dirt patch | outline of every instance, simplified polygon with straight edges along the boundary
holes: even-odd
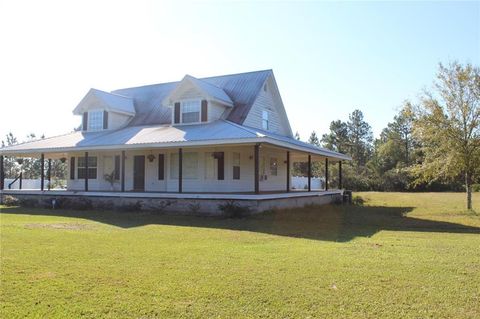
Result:
[[[70,230],[82,230],[94,228],[91,225],[79,223],[50,223],[46,224],[40,223],[32,223],[30,224],[25,224],[25,228],[30,229],[36,229],[40,228],[45,229],[51,229]]]

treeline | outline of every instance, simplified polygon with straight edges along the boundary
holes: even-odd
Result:
[[[312,132],[308,140],[309,143],[352,156],[352,161],[343,163],[343,182],[345,188],[360,191],[464,191],[472,187],[478,191],[480,163],[480,72],[478,67],[453,62],[446,67],[440,64],[432,92],[425,91],[417,103],[406,101],[398,112],[382,131],[378,138],[374,138],[370,124],[365,120],[363,110],[357,109],[351,113],[346,121],[336,120],[330,123],[329,132],[318,138],[316,132]],[[321,175],[321,170],[315,173]]]

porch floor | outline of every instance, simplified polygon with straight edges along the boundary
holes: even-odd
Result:
[[[197,199],[250,200],[265,200],[302,197],[312,197],[339,194],[343,193],[343,190],[313,190],[309,192],[302,190],[293,190],[290,192],[261,192],[260,194],[248,193],[192,193],[154,192],[126,192],[104,191],[87,191],[47,190],[43,191],[34,189],[11,189],[0,191],[0,195],[13,195],[17,194],[32,195],[57,196],[83,196],[106,197],[140,198],[193,199]]]

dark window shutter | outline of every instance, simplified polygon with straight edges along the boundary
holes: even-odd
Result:
[[[218,168],[218,172],[217,177],[218,175],[218,180],[224,180],[224,152],[217,152],[218,156],[217,154]]]
[[[239,180],[240,178],[240,166],[233,166],[233,179],[235,180]]]
[[[75,157],[71,157],[70,162],[70,179],[75,179]]]
[[[177,101],[174,105],[174,123],[180,123],[180,103],[178,102]]]
[[[201,103],[201,121],[203,122],[207,122],[208,120],[208,102],[206,100],[202,100]]]
[[[119,180],[120,178],[120,156],[118,155],[115,156],[114,171],[114,178],[115,180]]]
[[[105,111],[103,113],[103,129],[108,129],[108,113],[109,112]]]
[[[88,127],[88,112],[84,112],[83,115],[82,130],[86,131]]]
[[[164,166],[165,168],[164,161],[164,154],[159,154],[158,159],[158,179],[160,180],[164,180]]]

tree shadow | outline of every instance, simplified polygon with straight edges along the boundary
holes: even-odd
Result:
[[[87,211],[66,210],[62,209],[54,210],[35,208],[5,207],[1,212],[7,214],[38,215],[82,218],[126,229],[147,225],[161,225],[223,229],[255,232],[274,235],[317,240],[342,242],[346,242],[358,237],[369,237],[382,230],[480,234],[480,227],[469,226],[460,224],[415,218],[406,215],[414,209],[410,207],[351,206],[331,205],[326,205],[276,211],[238,219],[195,216],[183,216],[171,214],[158,214],[150,212]]]

